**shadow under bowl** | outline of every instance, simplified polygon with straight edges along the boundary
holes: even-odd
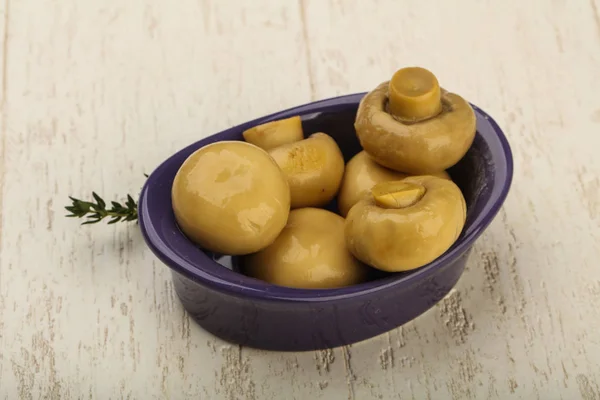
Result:
[[[447,252],[426,266],[406,273],[379,274],[370,281],[349,287],[323,290],[280,287],[244,275],[236,271],[236,259],[204,251],[188,239],[177,226],[172,209],[171,188],[175,175],[182,164],[195,150],[214,142],[228,140],[243,140],[242,132],[255,125],[296,115],[301,115],[305,136],[324,131],[336,140],[347,162],[361,150],[353,125],[358,105],[365,92],[310,103],[266,116],[223,131],[188,146],[164,161],[147,179],[139,199],[139,223],[146,243],[156,256],[171,269],[175,290],[184,308],[201,327],[225,341],[256,348],[281,351],[305,351],[336,347],[361,341],[381,334],[402,325],[418,316],[439,302],[455,285],[463,272],[473,244],[496,216],[510,189],[513,171],[511,149],[501,129],[485,112],[473,105],[477,119],[477,133],[472,146],[460,162],[448,171],[463,193],[467,203],[467,220],[460,237]],[[336,200],[326,208],[336,212]]]

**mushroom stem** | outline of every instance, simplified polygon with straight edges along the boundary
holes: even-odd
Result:
[[[389,111],[393,116],[402,121],[411,122],[416,122],[431,118],[440,113],[442,109],[441,96],[441,90],[437,79],[434,74],[426,69],[418,67],[407,67],[399,70],[394,74],[389,83]]]
[[[425,194],[426,190],[424,186],[416,183],[400,181],[389,181],[377,184],[371,189],[371,193],[377,206],[389,209],[400,209],[412,206],[418,202]]]

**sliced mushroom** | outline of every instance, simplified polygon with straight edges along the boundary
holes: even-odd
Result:
[[[361,151],[353,157],[346,165],[343,180],[338,195],[338,208],[341,215],[346,216],[351,207],[355,205],[362,197],[369,194],[372,187],[376,184],[382,182],[400,180],[410,175],[405,173],[395,171],[384,167],[376,163],[365,151]],[[442,171],[431,174],[446,179],[451,179],[449,175],[446,171]]]
[[[474,140],[476,129],[476,118],[473,110],[469,103],[459,95],[449,92],[440,87],[435,76],[427,70],[415,67],[402,69],[396,72],[389,82],[383,82],[361,100],[357,113],[355,124],[356,133],[362,147],[375,161],[381,165],[394,170],[412,174],[425,174],[445,170],[456,164],[466,153]]]
[[[350,209],[346,219],[345,234],[347,247],[356,258],[377,269],[389,272],[406,271],[421,267],[431,262],[446,252],[458,238],[463,229],[466,217],[466,204],[460,189],[450,180],[432,176],[411,176],[398,181],[379,183],[372,188],[370,196],[363,199]]]
[[[331,201],[338,191],[343,175],[345,166],[343,156],[335,140],[325,133],[316,133],[303,140],[293,143],[283,145],[271,150],[269,153],[281,168],[288,179],[291,193],[291,208],[314,207],[321,207]]]
[[[296,142],[304,139],[302,124],[299,115],[284,119],[268,122],[248,129],[243,132],[244,140],[265,150],[269,150],[285,144]]]
[[[347,250],[344,237],[344,219],[338,215],[327,210],[315,208],[302,208],[291,211],[289,217],[287,225],[278,237],[271,245],[256,253],[243,257],[243,272],[247,275],[276,285],[296,288],[315,289],[335,288],[357,284],[367,279],[369,268],[358,262]]]
[[[193,241],[208,250],[222,254],[235,255],[247,254],[261,250],[273,242],[285,226],[290,211],[290,193],[286,178],[273,159],[265,151],[254,145],[241,141],[221,141],[203,147],[191,154],[181,166],[175,177],[172,189],[172,203],[177,222],[182,231]]]

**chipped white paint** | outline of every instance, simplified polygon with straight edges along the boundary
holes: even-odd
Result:
[[[60,398],[203,399],[600,399],[600,160],[596,157],[600,146],[600,1],[592,0],[422,1],[418,2],[330,0],[283,1],[149,0],[1,0],[0,5],[1,90],[0,181],[0,399]],[[198,328],[183,311],[174,294],[169,273],[145,248],[136,225],[82,227],[62,216],[68,195],[87,196],[93,189],[106,196],[137,195],[144,175],[172,152],[204,136],[242,121],[312,100],[370,89],[406,63],[432,68],[444,86],[461,93],[495,117],[507,133],[515,154],[516,178],[506,205],[477,245],[465,273],[454,291],[440,304],[408,325],[360,344],[321,352],[289,353],[264,352],[223,343]]]

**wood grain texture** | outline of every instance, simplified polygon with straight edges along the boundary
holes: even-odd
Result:
[[[61,398],[200,399],[600,399],[600,161],[596,156],[600,143],[600,33],[599,0],[420,1],[358,0],[252,1],[181,0],[177,4],[158,1],[4,0],[0,5],[1,88],[0,187],[0,399]],[[139,191],[146,173],[176,150],[200,138],[240,122],[284,108],[335,95],[369,90],[403,65],[422,65],[436,72],[442,85],[463,95],[493,115],[507,133],[514,152],[516,173],[513,187],[503,209],[476,246],[463,278],[446,299],[416,320],[385,335],[352,346],[319,352],[277,353],[231,346],[204,332],[191,321],[176,299],[167,270],[146,250],[136,225],[82,227],[63,216],[68,195],[88,196],[93,189],[114,200]]]

